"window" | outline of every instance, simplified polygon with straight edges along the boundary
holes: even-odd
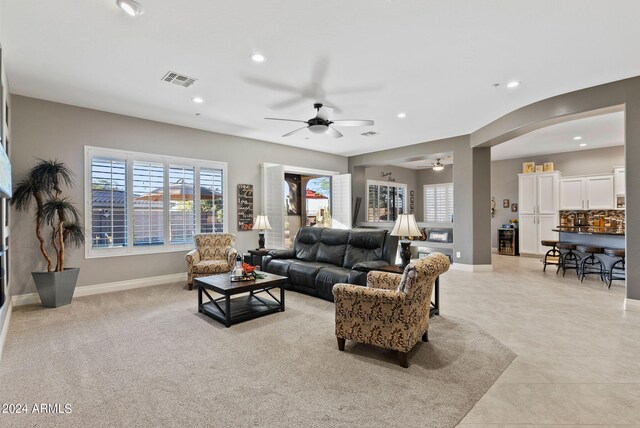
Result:
[[[425,222],[438,223],[453,223],[453,183],[442,183],[444,184],[424,185],[424,212]]]
[[[376,222],[395,221],[398,215],[406,212],[406,202],[407,188],[406,184],[402,184],[390,182],[380,182],[371,180],[367,180],[367,221],[372,222]]]
[[[85,246],[86,257],[99,257],[158,252],[179,251],[193,247],[193,237],[195,233],[220,232],[226,231],[225,180],[227,167],[226,163],[153,155],[115,150],[85,147],[85,159],[87,183],[85,200],[86,206],[85,226],[91,243]]]

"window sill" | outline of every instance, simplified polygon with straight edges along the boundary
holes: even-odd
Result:
[[[91,249],[85,252],[85,259],[91,259],[130,256],[148,255],[177,252],[188,252],[195,248],[193,244],[182,244],[168,247],[154,248],[120,248],[116,247],[103,249]]]

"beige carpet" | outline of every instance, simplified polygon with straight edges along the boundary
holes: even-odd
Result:
[[[399,368],[392,352],[347,341],[347,352],[338,352],[333,329],[333,303],[293,292],[287,292],[287,310],[227,328],[196,312],[197,293],[186,291],[182,285],[174,284],[75,299],[72,305],[61,308],[22,307],[14,310],[0,370],[1,403],[48,403],[71,404],[72,414],[44,415],[0,414],[0,426],[209,426],[213,427],[276,426],[356,426],[453,427],[460,421],[511,362],[515,354],[472,323],[445,315],[432,319],[429,343],[420,343],[410,354],[410,369]]]

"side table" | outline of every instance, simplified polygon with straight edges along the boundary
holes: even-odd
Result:
[[[430,305],[430,317],[432,317],[439,314],[439,275],[435,281],[434,291],[433,295],[433,299]],[[388,265],[380,267],[373,269],[379,271],[396,274],[402,275],[405,269],[400,266],[396,265]]]
[[[245,262],[253,266],[262,266],[262,260],[264,256],[268,255],[271,249],[252,249],[247,251],[249,255],[245,255]]]

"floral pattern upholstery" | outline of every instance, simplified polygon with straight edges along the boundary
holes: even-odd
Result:
[[[188,265],[188,279],[189,289],[192,289],[193,279],[197,277],[229,272],[233,269],[235,259],[237,252],[232,246],[235,240],[235,235],[226,233],[209,233],[205,234],[196,234],[194,238],[196,248],[188,253],[185,257]]]
[[[415,345],[428,330],[430,300],[436,278],[448,270],[450,265],[448,257],[440,253],[433,253],[425,258],[412,262],[406,267],[402,276],[394,274],[373,271],[368,274],[366,287],[344,284],[334,284],[336,337],[374,345],[406,353]]]

